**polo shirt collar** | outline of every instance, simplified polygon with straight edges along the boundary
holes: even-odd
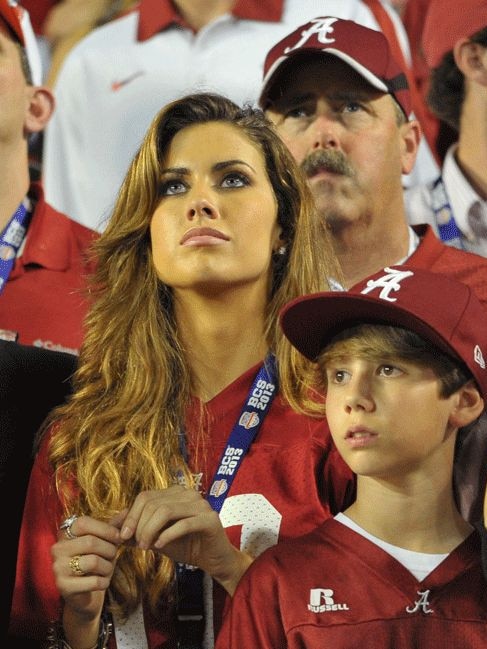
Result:
[[[22,267],[30,264],[34,264],[50,270],[62,271],[69,268],[70,260],[69,233],[69,220],[61,219],[54,221],[48,213],[48,209],[44,199],[43,191],[41,185],[34,182],[30,189],[29,194],[33,200],[33,214],[27,232],[25,245],[21,255],[16,261],[11,273],[12,279],[22,272]],[[54,226],[56,230],[55,236],[52,235]]]
[[[139,16],[137,37],[138,41],[144,41],[172,25],[188,26],[179,14],[170,0],[141,0],[138,10]],[[281,19],[283,11],[283,0],[237,0],[235,7],[232,11],[232,15],[240,19],[254,20],[270,22],[277,22]]]

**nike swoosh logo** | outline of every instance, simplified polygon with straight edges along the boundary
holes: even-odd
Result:
[[[112,82],[111,87],[112,92],[116,92],[126,85],[131,82],[135,79],[139,77],[144,75],[146,73],[143,71],[138,71],[124,79],[117,81]]]

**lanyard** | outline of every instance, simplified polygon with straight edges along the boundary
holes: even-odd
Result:
[[[440,238],[445,244],[464,249],[463,240],[463,235],[456,223],[453,213],[441,175],[435,182],[432,189],[432,208],[434,212]]]
[[[30,215],[25,204],[21,203],[13,215],[0,236],[0,293],[2,292],[15,262],[17,253],[23,241],[27,228]]]
[[[251,386],[246,401],[238,418],[231,431],[207,496],[208,501],[213,509],[219,513],[245,456],[254,440],[278,390],[275,358],[269,354],[262,365]],[[177,619],[178,649],[201,649],[203,640],[204,627],[203,572],[196,567],[177,563],[176,570],[178,593]]]

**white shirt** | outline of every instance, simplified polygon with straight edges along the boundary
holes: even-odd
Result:
[[[359,0],[285,0],[282,20],[278,22],[238,19],[228,14],[207,25],[197,33],[179,26],[171,27],[144,41],[137,41],[138,12],[134,11],[93,31],[70,51],[59,74],[55,88],[56,110],[44,133],[43,178],[46,198],[54,207],[93,229],[102,231],[112,209],[119,187],[153,117],[167,102],[193,91],[215,91],[225,94],[239,104],[256,102],[261,91],[263,63],[268,50],[280,39],[304,22],[318,16],[335,15],[378,29],[378,25],[369,9]],[[393,20],[401,46],[409,62],[410,56],[404,29],[396,12],[385,2],[385,7]]]
[[[482,210],[487,220],[487,202],[480,197],[463,174],[455,159],[456,143],[449,148],[445,157],[442,169],[442,178],[449,204],[458,228],[462,233],[461,243],[456,247],[462,247],[466,250],[487,257],[487,240],[477,239],[470,228],[468,221],[468,213],[474,206]],[[432,206],[433,200],[433,189],[434,181],[412,188],[405,192],[405,199],[408,222],[412,224],[426,223],[432,226],[438,236],[438,226],[436,216]]]

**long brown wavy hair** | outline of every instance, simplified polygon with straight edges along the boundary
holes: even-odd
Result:
[[[288,301],[300,295],[328,289],[327,276],[340,277],[326,230],[318,218],[308,186],[287,148],[259,109],[241,108],[219,94],[191,94],[164,107],[154,119],[125,177],[109,225],[93,247],[98,266],[90,286],[92,305],[86,320],[86,334],[74,380],[74,392],[69,403],[56,411],[50,446],[50,459],[55,470],[57,487],[67,515],[76,512],[106,520],[130,505],[140,491],[166,488],[174,482],[175,468],[184,465],[178,442],[192,390],[191,363],[181,346],[174,316],[172,290],[157,278],[152,258],[149,224],[158,203],[159,174],[173,136],[188,126],[210,122],[231,123],[261,149],[278,206],[278,219],[287,246],[285,255],[273,255],[270,291],[265,318],[265,334],[269,349],[277,357],[280,393],[297,410],[314,409],[309,390],[314,384],[314,368],[285,340],[278,323],[279,310]],[[124,617],[134,610],[144,596],[154,612],[163,596],[167,597],[173,573],[171,561],[153,552],[122,547],[110,588],[111,599]],[[76,490],[68,488],[74,480]]]

